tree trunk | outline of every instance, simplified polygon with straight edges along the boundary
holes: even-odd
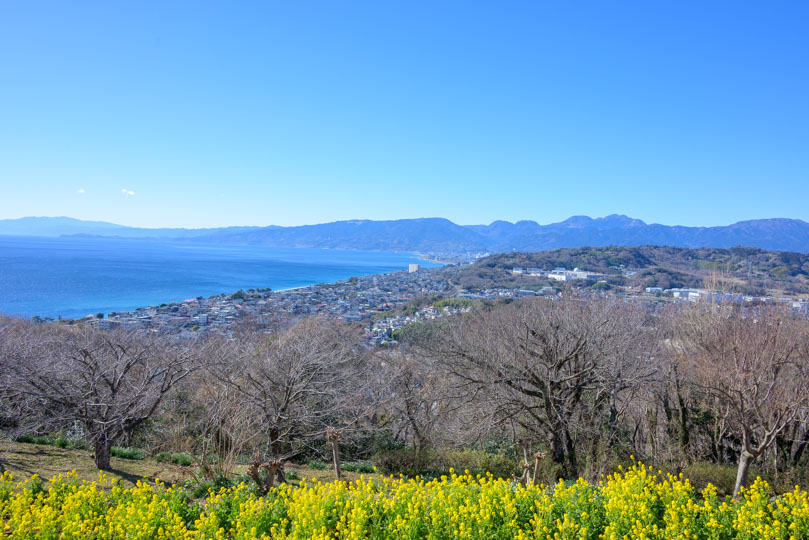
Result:
[[[679,443],[680,449],[683,459],[688,463],[688,448],[690,440],[689,425],[689,419],[688,408],[680,388],[679,381],[675,378],[675,385],[678,407],[679,419],[678,417]]]
[[[741,488],[747,485],[748,479],[749,468],[756,456],[743,449],[740,455],[739,460],[736,481],[733,494],[733,498],[738,498]]]
[[[807,445],[808,440],[803,440],[797,444],[795,448],[791,453],[791,462],[793,466],[797,466],[804,452]]]
[[[577,455],[576,453],[575,444],[567,428],[565,428],[564,433],[565,437],[566,461],[566,465],[565,470],[566,474],[566,478],[573,480],[577,479],[579,475]]]
[[[342,478],[341,461],[340,463],[339,449],[336,441],[331,444],[332,448],[333,460],[335,474],[337,479],[339,480]]]
[[[557,429],[552,433],[551,440],[551,457],[553,462],[564,468],[565,463],[565,455],[564,446],[561,435],[561,430]]]
[[[94,443],[94,460],[98,469],[107,471],[110,470],[111,448],[111,442],[105,436],[99,436]]]

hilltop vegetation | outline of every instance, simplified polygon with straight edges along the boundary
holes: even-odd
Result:
[[[800,253],[764,250],[755,248],[737,247],[727,249],[709,248],[694,249],[668,246],[604,247],[587,247],[527,253],[507,253],[494,255],[455,271],[454,279],[460,285],[466,287],[505,286],[521,286],[532,282],[529,277],[512,275],[513,267],[551,269],[558,267],[570,269],[577,267],[591,271],[607,274],[610,282],[641,287],[655,286],[664,288],[704,286],[705,280],[718,273],[739,292],[750,294],[763,294],[763,289],[778,289],[786,294],[809,294],[809,255]],[[626,275],[631,269],[638,273]]]

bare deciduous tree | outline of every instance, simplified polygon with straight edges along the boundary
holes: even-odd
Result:
[[[548,444],[552,460],[561,466],[563,476],[572,477],[579,475],[580,461],[577,447],[581,437],[587,436],[594,445],[609,445],[618,427],[617,421],[633,394],[653,369],[648,357],[652,352],[642,310],[633,306],[611,301],[568,298],[561,300],[531,299],[474,311],[467,315],[454,318],[438,339],[428,341],[427,348],[450,372],[460,386],[474,390],[479,399],[490,399],[494,416],[515,421],[529,437]]]
[[[390,429],[395,439],[412,445],[415,468],[421,467],[424,454],[429,449],[443,445],[456,444],[474,439],[481,430],[469,430],[472,412],[476,409],[467,397],[458,394],[447,379],[446,374],[436,367],[431,359],[420,355],[415,351],[395,350],[379,355],[376,386],[385,390],[376,399],[385,412],[383,428]]]
[[[315,440],[323,441],[328,426],[344,430],[355,424],[361,416],[359,403],[363,401],[361,389],[368,379],[362,375],[363,363],[355,335],[343,324],[320,317],[309,317],[269,336],[258,334],[240,335],[234,344],[233,363],[219,366],[217,376],[234,390],[234,398],[242,402],[253,417],[253,426],[262,436],[261,450],[269,457],[291,456]]]
[[[65,425],[80,422],[86,430],[98,469],[109,470],[112,445],[154,415],[164,396],[180,381],[193,371],[196,365],[191,349],[155,335],[123,330],[107,332],[84,326],[37,325],[17,323],[13,342],[3,342],[5,385],[21,398],[41,403],[45,408],[36,418],[50,426]]]
[[[742,440],[734,496],[738,496],[740,488],[747,484],[749,467],[776,439],[804,413],[809,402],[809,364],[806,348],[809,331],[806,321],[795,318],[785,310],[775,306],[749,308],[727,305],[715,306],[700,306],[685,313],[680,320],[680,335],[681,361],[688,371],[689,378],[727,409],[727,416],[732,428]]]

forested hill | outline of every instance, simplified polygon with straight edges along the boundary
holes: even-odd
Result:
[[[587,247],[536,252],[515,252],[490,256],[458,270],[457,278],[460,285],[481,286],[496,284],[509,285],[519,284],[521,278],[510,271],[515,267],[551,270],[558,267],[572,269],[577,267],[589,271],[602,273],[617,277],[622,276],[626,283],[640,286],[677,287],[700,287],[711,274],[717,273],[738,284],[741,290],[752,292],[767,287],[775,287],[787,292],[800,293],[809,292],[809,255],[800,253],[762,250],[755,248],[736,247],[728,249],[706,248],[695,249],[665,246],[639,246],[635,247],[610,246],[606,247]]]

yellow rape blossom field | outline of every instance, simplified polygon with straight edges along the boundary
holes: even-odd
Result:
[[[431,538],[521,539],[532,538],[575,539],[760,539],[809,539],[809,496],[800,489],[772,498],[767,483],[757,479],[738,501],[719,498],[711,485],[697,494],[687,479],[659,473],[639,463],[592,484],[585,481],[527,488],[501,479],[461,474],[428,481],[402,478],[360,479],[349,483],[304,481],[297,487],[282,485],[263,498],[255,496],[246,484],[210,493],[205,500],[194,502],[178,487],[140,482],[129,490],[101,475],[96,482],[81,481],[74,473],[53,478],[47,490],[36,477],[18,483],[7,473],[0,477],[0,513],[7,538],[270,538],[289,539],[320,538]]]

